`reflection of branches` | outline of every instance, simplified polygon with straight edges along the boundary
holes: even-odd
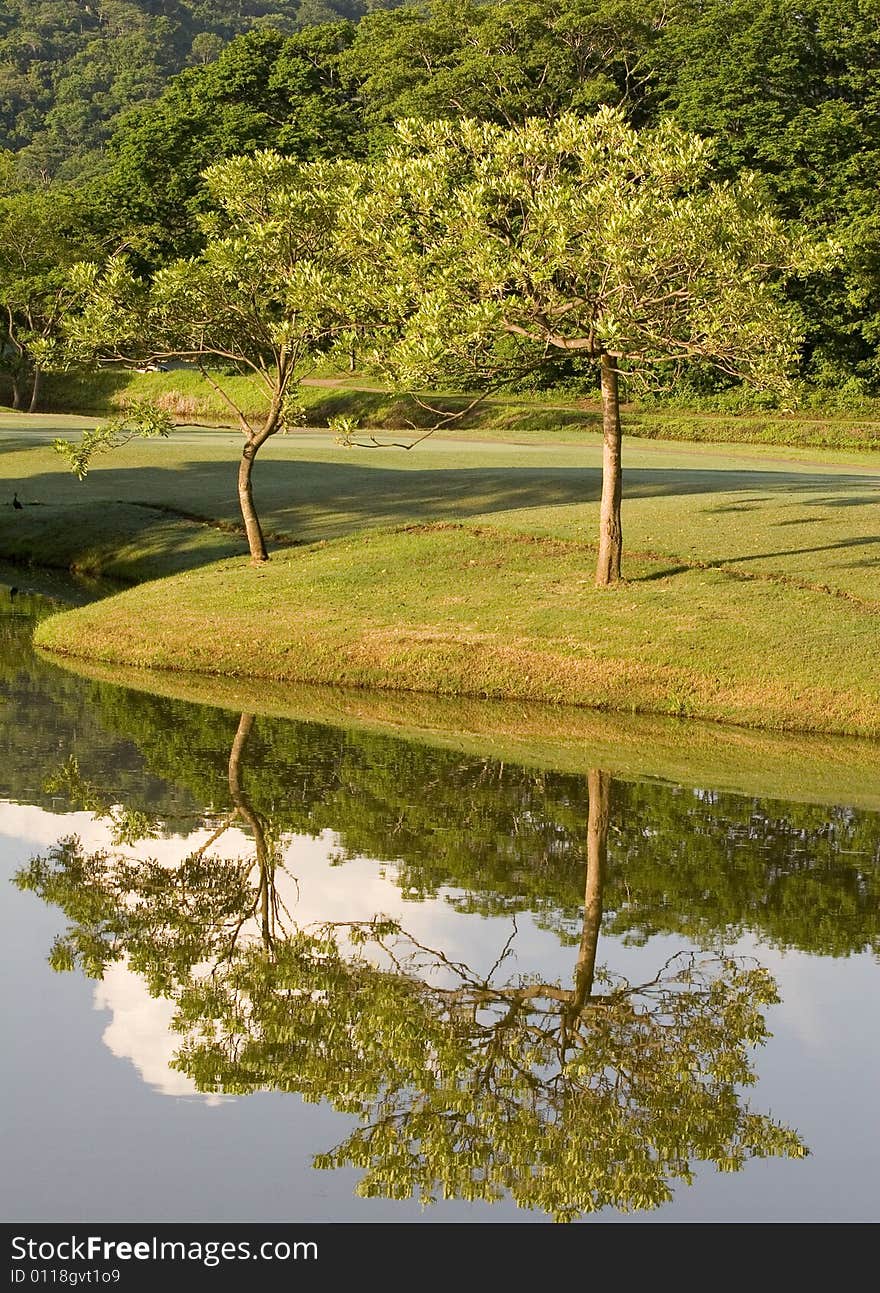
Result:
[[[487,977],[490,981],[504,961],[511,955],[514,941],[518,932],[516,917],[514,916],[512,922],[512,930],[498,957],[490,969]]]
[[[438,1193],[491,1200],[510,1190],[522,1206],[540,1206],[561,1220],[602,1207],[654,1207],[671,1197],[670,1181],[691,1179],[690,1159],[712,1160],[723,1170],[737,1170],[752,1156],[806,1153],[795,1133],[742,1106],[736,1088],[754,1082],[747,1051],[767,1037],[762,1008],[777,999],[772,978],[759,966],[732,959],[681,953],[642,986],[595,971],[595,980],[608,990],[584,996],[577,974],[573,989],[551,982],[501,981],[477,973],[382,917],[371,921],[326,923],[292,931],[273,945],[271,960],[256,945],[244,950],[221,984],[192,984],[179,996],[177,1027],[185,1038],[176,1064],[207,1091],[295,1090],[359,1116],[362,1125],[331,1153],[317,1158],[318,1166],[354,1165],[364,1170],[360,1193],[433,1199]]]
[[[142,812],[119,805],[110,804],[96,786],[82,777],[76,757],[71,755],[59,769],[44,780],[44,791],[55,796],[66,798],[73,808],[88,811],[96,818],[108,820],[111,828],[111,840],[114,845],[133,844],[141,840],[158,836],[160,832],[160,823],[154,818]]]
[[[228,780],[233,807],[199,846],[171,868],[151,859],[132,859],[102,849],[87,855],[76,836],[63,840],[44,858],[36,858],[17,878],[21,887],[32,889],[65,908],[74,923],[53,949],[53,961],[59,968],[79,962],[91,975],[100,976],[107,964],[132,951],[143,964],[174,966],[185,977],[196,963],[213,963],[215,968],[234,959],[242,929],[259,914],[260,933],[267,948],[271,947],[278,921],[287,911],[277,892],[276,873],[280,864],[277,841],[265,817],[254,809],[241,784],[241,766],[246,743],[254,722],[252,715],[242,715],[229,755]],[[113,847],[159,836],[162,824],[144,813],[109,803],[99,789],[81,776],[76,758],[71,757],[45,783],[47,792],[64,796],[71,805],[109,823]],[[251,829],[255,841],[257,884],[251,884],[254,859],[227,860],[210,851],[239,820]],[[166,985],[174,980],[159,976]]]
[[[229,756],[228,780],[234,809],[206,843],[175,869],[101,853],[85,856],[77,841],[64,841],[48,859],[35,859],[19,882],[62,906],[74,921],[64,955],[99,974],[109,959],[124,955],[155,992],[172,997],[181,1045],[174,1065],[190,1075],[200,1090],[244,1093],[265,1088],[294,1092],[357,1116],[360,1124],[335,1150],[316,1159],[318,1167],[355,1166],[363,1172],[359,1192],[396,1197],[495,1199],[509,1192],[519,1204],[564,1220],[608,1206],[624,1209],[655,1207],[670,1199],[673,1182],[692,1180],[691,1161],[712,1161],[722,1170],[738,1170],[752,1156],[805,1154],[797,1134],[743,1105],[738,1090],[754,1082],[748,1052],[767,1038],[763,1008],[777,1000],[774,981],[763,967],[737,958],[690,953],[673,956],[654,976],[634,985],[596,965],[612,792],[609,775],[591,771],[582,922],[572,982],[504,974],[514,950],[515,926],[487,974],[412,934],[390,917],[296,925],[277,896],[278,843],[271,819],[256,811],[242,784],[242,765],[254,718],[242,714]],[[226,863],[206,851],[236,819],[253,832],[257,866],[251,860]],[[250,916],[257,921],[259,937],[240,936]]]
[[[38,893],[44,900],[62,907],[70,922],[67,932],[56,941],[51,958],[56,968],[69,968],[78,963],[92,977],[101,977],[108,965],[125,957],[133,969],[144,975],[152,991],[169,994],[187,979],[195,966],[223,952],[244,911],[251,907],[250,861],[224,859],[199,847],[171,868],[152,858],[134,859],[105,850],[86,852],[77,836],[62,839],[44,856],[35,858],[15,876],[18,886]]]
[[[253,914],[259,908],[261,915],[261,933],[266,946],[271,947],[282,905],[278,896],[275,881],[275,873],[279,861],[277,849],[267,830],[263,819],[255,812],[243,790],[241,782],[241,762],[246,742],[253,726],[255,716],[242,713],[230,753],[228,768],[228,781],[230,793],[238,815],[249,825],[254,837],[259,878],[258,889],[253,908]]]

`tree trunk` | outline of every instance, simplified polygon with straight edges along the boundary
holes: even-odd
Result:
[[[622,481],[621,458],[621,430],[619,400],[618,375],[612,358],[604,353],[601,358],[601,383],[603,414],[603,469],[600,517],[599,551],[596,575],[596,586],[605,587],[621,578],[622,535],[621,512]]]
[[[242,787],[241,780],[241,762],[244,748],[254,723],[254,715],[242,713],[230,753],[228,768],[228,782],[231,798],[242,819],[250,826],[254,836],[259,874],[258,903],[262,938],[267,950],[271,947],[274,937],[274,868],[270,854],[263,822],[254,810]]]
[[[239,469],[238,488],[240,508],[247,536],[252,563],[261,563],[269,560],[261,525],[253,502],[252,477],[252,469],[258,447],[248,440],[243,450]]]
[[[598,943],[602,917],[602,895],[607,856],[607,839],[609,826],[611,777],[608,772],[592,769],[588,773],[589,808],[587,838],[587,865],[582,932],[577,965],[575,995],[573,1007],[575,1013],[580,1011],[592,992]]]
[[[31,398],[28,412],[33,413],[37,410],[40,400],[43,374],[41,369],[38,364],[34,369]]]
[[[23,404],[21,386],[18,377],[12,377],[12,390],[13,398],[12,409],[18,411],[22,410]]]

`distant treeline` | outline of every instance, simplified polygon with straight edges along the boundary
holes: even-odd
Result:
[[[400,6],[391,0],[271,0],[267,3],[104,0],[85,5],[52,0],[0,0],[0,144],[8,150],[7,193],[53,184],[75,191],[92,241],[110,249],[126,242],[146,269],[198,248],[205,197],[199,174],[223,156],[270,147],[303,159],[338,155],[363,156],[382,147],[396,118],[470,115],[510,123],[569,110],[590,113],[603,103],[621,104],[636,126],[668,116],[716,141],[716,166],[722,177],[755,169],[785,217],[831,235],[841,248],[835,268],[815,275],[800,288],[808,326],[802,375],[811,382],[860,397],[880,390],[880,0],[508,0],[504,3],[454,0]],[[704,395],[719,380],[693,370],[687,388]]]
[[[188,66],[202,66],[214,60],[234,37],[251,30],[270,27],[287,35],[311,25],[344,20],[355,21],[371,10],[396,7],[396,0],[86,0],[0,0],[0,149],[19,153],[24,173],[74,178],[102,166],[105,145],[127,109],[159,97],[169,80]]]

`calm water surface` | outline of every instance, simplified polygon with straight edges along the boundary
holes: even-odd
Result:
[[[0,588],[0,838],[5,1029],[3,1218],[14,1220],[591,1220],[877,1220],[880,888],[880,816],[862,809],[753,799],[699,787],[622,780],[610,767],[574,776],[471,756],[385,736],[188,705],[84,679],[35,659],[28,647],[34,619],[48,604]]]

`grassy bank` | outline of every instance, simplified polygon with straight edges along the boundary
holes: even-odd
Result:
[[[624,409],[627,433],[638,438],[694,442],[880,450],[880,407],[854,412],[810,410],[795,414],[750,411],[734,412],[632,405]],[[165,373],[129,373],[110,371],[46,379],[45,407],[51,411],[103,415],[116,411],[131,398],[149,398],[183,422],[226,424],[230,416],[228,406],[196,372],[181,369]],[[445,434],[523,439],[552,435],[554,439],[575,440],[600,426],[600,410],[595,402],[550,392],[519,396],[491,396],[450,427]],[[408,430],[432,425],[436,418],[411,398],[376,389],[367,379],[340,378],[302,386],[300,394],[310,426],[326,426],[331,418],[346,416],[366,430]],[[248,416],[259,417],[265,408],[265,396],[255,379],[224,377],[224,385]],[[470,402],[465,396],[430,396],[432,407],[457,413]]]
[[[876,668],[880,601],[839,597],[772,578],[749,578],[721,568],[671,567],[665,558],[628,556],[628,583],[601,593],[592,586],[593,551],[585,544],[484,527],[444,524],[369,533],[279,553],[268,566],[253,570],[241,558],[159,581],[41,623],[37,645],[62,654],[142,668],[213,673],[237,677],[549,702],[636,713],[672,714],[779,730],[880,736],[880,677]]]
[[[97,460],[85,482],[76,482],[50,448],[51,435],[76,429],[70,419],[0,420],[0,482],[5,481],[6,505],[0,507],[0,556],[140,581],[176,576],[41,629],[52,649],[123,664],[271,679],[416,689],[701,717],[778,729],[879,735],[876,661],[879,643],[880,478],[872,455],[655,443],[627,438],[624,448],[625,585],[604,595],[592,588],[596,515],[601,479],[600,437],[585,432],[578,444],[427,440],[417,451],[340,449],[326,433],[275,438],[262,451],[254,476],[258,505],[277,552],[265,571],[247,567],[235,489],[239,436],[220,430],[182,431],[169,442],[140,442]],[[25,506],[10,508],[14,489]]]

